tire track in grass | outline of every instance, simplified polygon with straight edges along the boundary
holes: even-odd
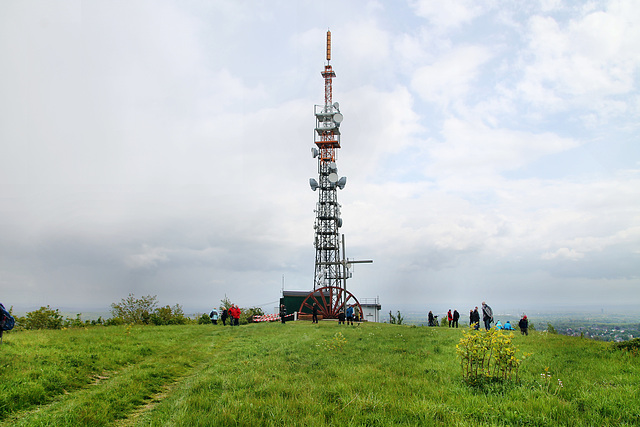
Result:
[[[148,402],[138,407],[134,410],[130,412],[127,418],[116,420],[113,425],[116,427],[128,427],[136,425],[137,422],[140,421],[165,399],[170,396],[174,389],[184,384],[188,384],[201,375],[202,371],[208,368],[210,362],[208,359],[203,361],[196,367],[187,374],[179,377],[170,384],[163,385],[162,390],[150,397]],[[217,347],[224,346],[235,339],[233,336],[227,336],[222,339],[218,339],[211,347]]]
[[[79,426],[112,425],[120,419],[125,420],[153,401],[158,402],[164,398],[163,393],[167,393],[184,377],[199,369],[210,352],[204,349],[198,350],[197,347],[203,344],[202,339],[206,337],[212,340],[220,334],[215,332],[214,336],[196,334],[187,342],[181,342],[154,354],[150,354],[136,363],[115,371],[104,372],[95,376],[94,381],[79,389],[58,395],[49,403],[15,413],[0,422],[0,426],[55,425],[68,425]],[[209,347],[217,347],[220,341],[216,338]]]

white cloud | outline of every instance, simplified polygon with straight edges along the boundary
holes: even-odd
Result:
[[[467,45],[458,47],[435,60],[433,64],[421,67],[415,71],[411,84],[412,88],[426,101],[436,103],[445,108],[452,104],[463,102],[472,85],[477,79],[480,69],[492,56],[490,51],[484,46]]]
[[[610,2],[606,10],[588,11],[585,15],[574,18],[567,22],[558,21],[550,16],[533,16],[530,20],[529,44],[525,55],[533,60],[526,65],[524,79],[519,85],[519,91],[528,102],[558,111],[563,111],[573,105],[589,110],[604,109],[598,114],[612,114],[620,110],[619,104],[612,111],[603,100],[626,93],[634,89],[637,72],[640,67],[640,31],[636,24],[640,17],[640,10],[629,2]]]
[[[550,260],[560,258],[571,260],[578,260],[584,258],[584,254],[569,248],[563,247],[554,252],[549,252],[542,254],[541,258],[544,260]]]
[[[132,269],[150,269],[168,261],[169,261],[168,250],[162,247],[152,247],[146,244],[144,244],[140,252],[129,256],[125,261],[127,266]]]
[[[428,0],[416,0],[411,3],[417,15],[428,19],[430,24],[437,28],[440,31],[445,31],[461,27],[463,25],[468,23],[482,13],[482,7],[476,2],[472,0],[454,0],[443,2]]]
[[[350,58],[351,61],[355,61],[355,64],[350,64],[350,66],[357,65],[357,62],[365,61],[370,65],[384,63],[389,56],[390,42],[388,33],[382,30],[376,23],[371,20],[356,22],[344,29],[344,34],[340,39],[344,46],[340,49],[344,52],[344,58]]]
[[[466,177],[470,175],[481,176],[485,174],[493,174],[518,169],[544,156],[559,153],[577,147],[579,142],[566,138],[562,138],[551,133],[535,134],[505,129],[493,129],[479,123],[472,123],[453,118],[449,118],[444,122],[442,131],[444,142],[432,144],[430,150],[431,163],[427,165],[425,173],[442,177],[457,175]]]

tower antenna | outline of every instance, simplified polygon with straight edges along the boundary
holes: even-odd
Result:
[[[316,217],[314,225],[315,233],[314,244],[316,252],[313,291],[301,307],[312,308],[306,301],[314,300],[320,308],[325,317],[334,318],[353,296],[346,289],[346,280],[350,275],[349,269],[352,263],[368,263],[372,260],[356,261],[347,259],[344,250],[344,234],[341,243],[339,229],[342,225],[340,206],[337,199],[337,190],[345,187],[347,178],[338,176],[337,151],[340,147],[340,126],[344,118],[339,109],[339,104],[332,99],[332,80],[337,76],[330,65],[331,55],[331,33],[328,29],[326,41],[326,56],[327,62],[321,74],[324,79],[324,105],[314,105],[316,121],[314,140],[316,147],[312,148],[312,156],[318,159],[318,181],[312,177],[309,182],[312,190],[319,193],[315,211]]]

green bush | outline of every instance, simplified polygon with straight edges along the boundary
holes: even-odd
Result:
[[[53,310],[47,305],[46,307],[42,307],[35,311],[27,313],[24,319],[24,329],[62,329],[63,321],[58,309]]]
[[[627,351],[634,355],[640,355],[640,338],[635,338],[627,341],[617,342],[619,343],[613,343],[613,349],[618,350],[622,350]]]
[[[456,346],[458,356],[460,359],[463,377],[464,381],[471,385],[477,385],[489,380],[518,380],[518,372],[521,360],[516,357],[517,350],[512,341],[512,334],[506,334],[499,330],[491,329],[487,331],[465,331],[463,337]]]
[[[134,294],[130,293],[126,299],[122,299],[120,303],[111,303],[111,312],[113,317],[122,319],[123,323],[136,324],[149,324],[151,321],[151,315],[157,303],[156,300],[157,296],[144,296],[140,298],[135,298]]]
[[[204,313],[197,319],[197,323],[202,325],[205,324],[211,324],[211,320],[209,316],[205,313]]]
[[[63,323],[63,327],[68,328],[81,327],[101,325],[103,324],[102,318],[100,317],[96,320],[89,320],[81,321],[81,313],[77,313],[76,318],[66,317]]]
[[[150,316],[150,321],[155,325],[181,325],[187,323],[188,319],[184,316],[184,312],[179,304],[177,304],[171,308],[168,304],[164,307],[156,308]]]

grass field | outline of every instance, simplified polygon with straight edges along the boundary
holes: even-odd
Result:
[[[316,426],[333,425],[492,425],[570,426],[640,425],[640,358],[627,352],[613,350],[609,343],[542,333],[514,337],[513,341],[522,353],[531,353],[522,364],[519,382],[495,383],[474,387],[464,384],[455,350],[463,330],[380,324],[341,326],[329,321],[316,325],[306,322],[255,324],[233,328],[209,325],[99,327],[46,331],[26,331],[7,334],[0,350],[0,426],[65,425],[165,426],[294,425]],[[547,367],[551,377],[540,377]]]

